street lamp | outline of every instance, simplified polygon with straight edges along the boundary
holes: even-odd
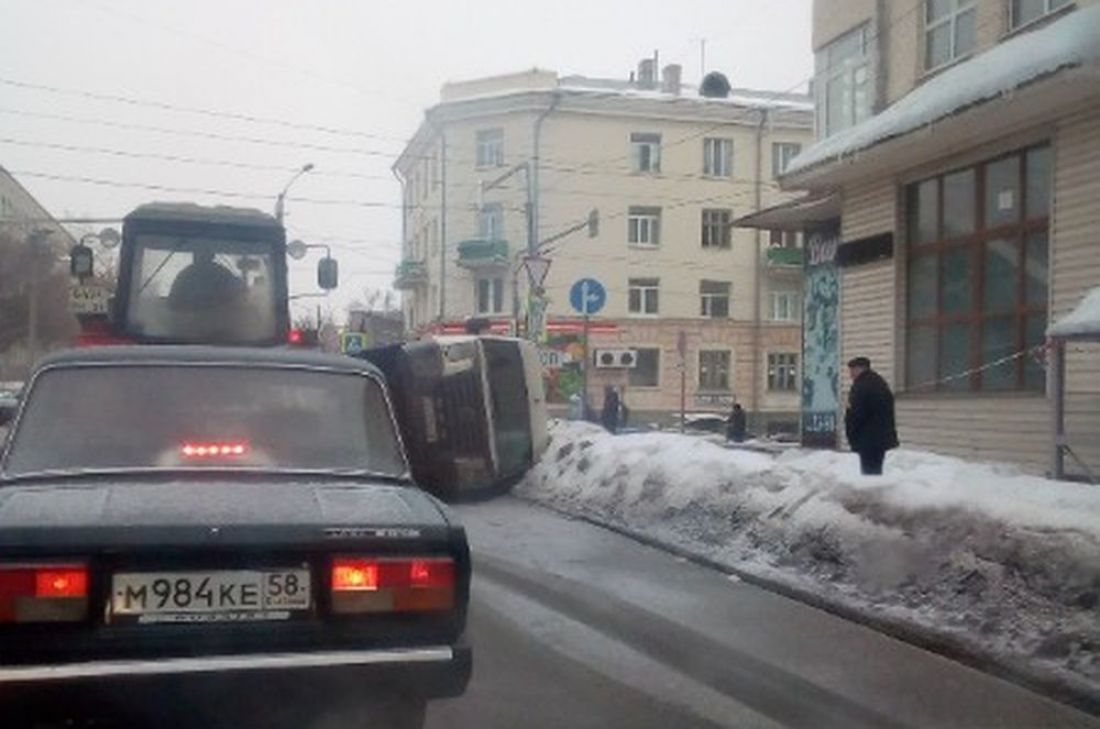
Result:
[[[303,175],[314,169],[313,163],[307,163],[294,174],[287,183],[277,197],[275,208],[275,216],[280,225],[283,223],[285,211],[285,198],[291,186]]]

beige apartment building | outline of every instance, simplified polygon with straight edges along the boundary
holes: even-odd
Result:
[[[814,3],[815,98],[818,141],[793,161],[781,180],[784,189],[810,192],[801,202],[772,209],[743,222],[808,230],[811,261],[836,278],[836,350],[829,365],[841,373],[849,357],[866,354],[895,388],[902,444],[968,457],[1013,462],[1035,472],[1053,470],[1052,384],[1046,363],[1048,325],[1073,310],[1100,280],[1100,3],[1090,0],[819,0]],[[1068,472],[1100,474],[1100,344],[1076,343],[1066,352],[1066,449],[1061,449]],[[831,329],[827,317],[807,323],[806,342]]]
[[[523,257],[531,247],[550,263],[544,286],[547,305],[538,334],[545,348],[550,402],[563,403],[581,387],[582,317],[570,304],[569,289],[581,278],[597,279],[607,291],[606,306],[590,317],[588,387],[592,404],[599,408],[605,384],[625,388],[625,400],[637,418],[662,419],[680,411],[682,385],[688,411],[726,412],[736,397],[756,417],[757,427],[797,424],[801,235],[734,229],[735,217],[788,200],[775,181],[780,171],[813,137],[812,103],[809,96],[733,89],[721,74],[710,74],[700,89],[682,82],[678,65],[658,70],[656,59],[647,59],[622,79],[585,78],[541,70],[444,85],[440,98],[394,166],[404,185],[404,257],[396,276],[410,335],[460,329],[469,317],[488,317],[495,331],[508,331],[527,318],[529,290]],[[584,226],[592,210],[598,211],[598,232]]]

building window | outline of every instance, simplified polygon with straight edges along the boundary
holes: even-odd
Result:
[[[768,389],[775,391],[795,391],[797,387],[797,375],[798,355],[793,353],[781,353],[779,354],[768,354]]]
[[[660,382],[659,373],[660,350],[655,348],[641,348],[635,350],[637,355],[635,367],[628,369],[628,385],[637,387],[658,387]]]
[[[661,135],[654,133],[632,133],[630,137],[631,144],[632,166],[633,171],[637,173],[653,173],[660,172],[661,150]]]
[[[1019,28],[1032,22],[1049,13],[1071,4],[1072,0],[1010,0],[1010,22],[1013,29]]]
[[[479,278],[476,282],[476,313],[481,315],[492,314],[499,314],[503,312],[503,278]]]
[[[503,139],[503,130],[499,128],[480,130],[476,132],[476,163],[478,167],[485,167],[502,166],[504,162]]]
[[[730,294],[731,286],[729,282],[702,280],[700,284],[701,316],[709,318],[728,318],[730,309]]]
[[[636,315],[657,315],[659,311],[659,279],[638,278],[628,280],[628,312]]]
[[[777,177],[785,171],[791,160],[801,152],[802,145],[798,143],[780,142],[772,143],[772,169],[773,177]]]
[[[732,176],[733,149],[733,140],[728,138],[705,138],[704,143],[704,163],[703,167],[704,175],[721,178],[728,178]]]
[[[502,240],[504,235],[503,226],[503,207],[501,203],[489,203],[483,205],[478,213],[478,235],[481,239],[492,240]]]
[[[1019,354],[1045,340],[1049,278],[1048,241],[1051,170],[1051,148],[1039,146],[910,185],[907,189],[906,382],[911,389],[953,391],[1045,390],[1045,373],[1033,358]]]
[[[661,211],[660,207],[630,207],[628,213],[628,244],[642,246],[658,246],[660,242],[660,231]]]
[[[817,133],[820,138],[828,137],[869,118],[871,114],[873,94],[871,41],[866,24],[841,36],[816,52],[814,88]]]
[[[795,322],[799,320],[800,316],[800,297],[798,293],[789,291],[783,291],[781,292],[772,292],[771,298],[772,306],[771,317],[773,321],[784,322]]]
[[[968,54],[974,49],[976,42],[976,0],[925,0],[925,69],[931,70]]]
[[[727,350],[700,350],[699,355],[699,384],[698,389],[702,391],[723,392],[728,392],[730,388],[730,373],[731,353]]]
[[[801,246],[801,234],[799,231],[783,230],[773,230],[769,230],[769,246],[773,248],[797,248]]]
[[[702,248],[720,248],[725,249],[730,248],[732,233],[732,211],[727,209],[707,209],[702,211]]]

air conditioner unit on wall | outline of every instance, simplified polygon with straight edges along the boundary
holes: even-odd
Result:
[[[594,363],[597,368],[635,368],[637,361],[637,351],[630,349],[598,349],[594,351]]]

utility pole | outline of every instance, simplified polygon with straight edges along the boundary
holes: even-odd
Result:
[[[533,206],[531,170],[531,164],[525,161],[514,166],[496,178],[487,183],[481,180],[478,187],[477,208],[480,215],[484,209],[484,193],[497,187],[519,172],[524,172],[526,193],[524,206],[527,238],[526,251],[529,254],[537,248],[534,238]],[[518,279],[520,267],[517,254],[516,261],[509,260],[512,294],[512,315],[513,325],[518,333],[520,314],[519,285]]]
[[[36,229],[28,235],[27,239],[30,253],[30,273],[28,283],[28,328],[27,343],[29,359],[32,365],[36,361],[38,349],[39,289],[38,280],[40,273],[39,269],[40,245],[51,235],[52,231],[45,229]]]
[[[762,339],[763,255],[761,231],[757,228],[753,230],[754,240],[753,290],[752,373],[752,396],[751,403],[752,415],[757,420],[753,427],[760,427],[760,419],[759,410],[763,385],[761,374]],[[767,109],[760,109],[758,123],[755,129],[755,150],[753,192],[753,212],[759,212],[762,208],[763,142],[763,133],[767,120]]]

